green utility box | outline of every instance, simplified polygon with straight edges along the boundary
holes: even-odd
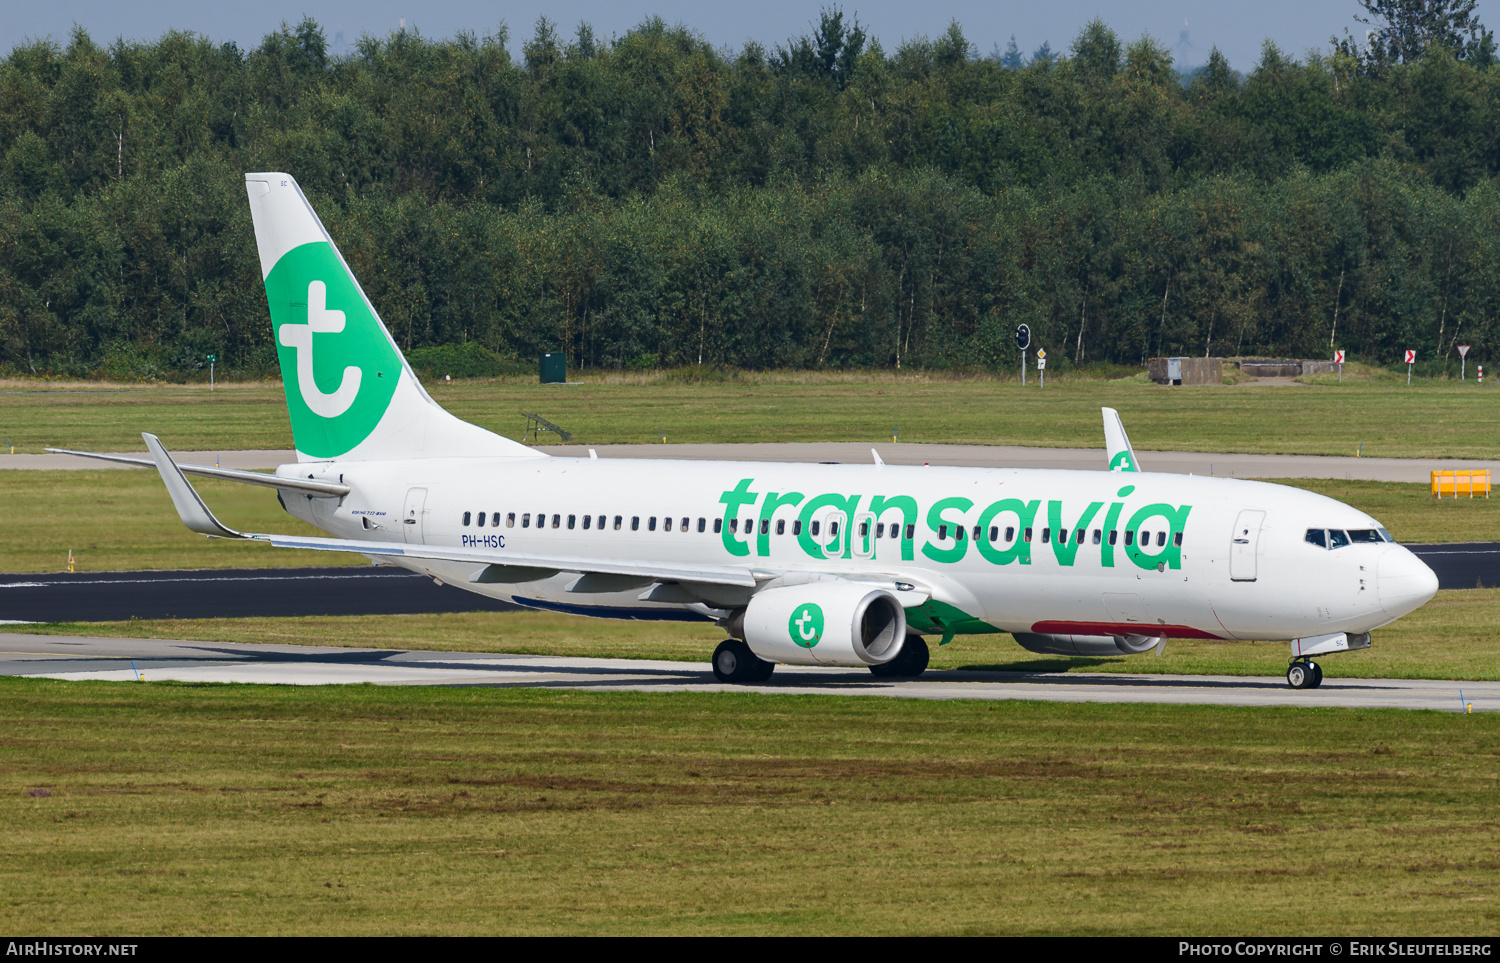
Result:
[[[540,360],[540,384],[561,384],[566,383],[566,355],[562,353],[545,353]]]

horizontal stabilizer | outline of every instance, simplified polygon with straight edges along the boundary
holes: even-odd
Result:
[[[184,473],[297,492],[310,495],[341,496],[348,494],[350,490],[348,485],[304,479],[286,478],[278,475],[205,466],[173,463]],[[47,452],[95,459],[147,468],[158,467],[153,459],[119,455],[88,452],[56,448],[45,448]]]

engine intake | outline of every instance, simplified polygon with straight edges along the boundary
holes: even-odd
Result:
[[[907,627],[904,609],[891,592],[839,578],[823,581],[765,589],[752,597],[743,616],[743,639],[757,657],[775,663],[861,667],[885,664],[899,655],[906,638]]]

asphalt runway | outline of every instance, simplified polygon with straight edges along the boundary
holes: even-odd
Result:
[[[399,568],[370,566],[345,568],[250,569],[0,575],[0,622],[89,622],[176,618],[291,617],[330,615],[403,614],[516,610],[515,606],[445,585]]]
[[[838,442],[822,443],[603,445],[593,446],[600,458],[633,458],[791,462],[872,463],[871,448],[876,449],[887,464],[1102,470],[1107,466],[1104,449]],[[1366,458],[1334,456],[1267,455],[1142,450],[1137,453],[1146,471],[1251,478],[1316,478],[1428,483],[1431,470],[1488,469],[1500,476],[1500,461],[1441,459]],[[179,463],[249,470],[267,470],[296,460],[293,451],[259,450],[227,451],[172,451]],[[89,469],[142,470],[63,454],[0,455],[0,468],[46,470]],[[587,457],[589,446],[551,445],[540,448],[551,455]],[[145,451],[122,453],[138,457],[150,457]]]
[[[1291,690],[1281,677],[1176,676],[1089,673],[1043,674],[933,670],[914,682],[877,679],[864,670],[780,666],[769,683],[751,686],[726,685],[715,681],[707,663],[295,646],[25,635],[0,635],[0,674],[68,680],[165,681],[306,685],[352,684],[476,686],[660,692],[743,692],[932,699],[1033,700],[1072,702],[1420,709],[1461,712],[1465,699],[1475,712],[1500,710],[1500,683],[1358,679],[1340,680],[1333,667],[1320,690]]]
[[[177,618],[293,617],[332,615],[403,614],[514,610],[518,607],[486,598],[392,567],[114,572],[0,575],[0,622],[90,622]],[[1438,573],[1440,588],[1500,587],[1500,542],[1408,546]]]

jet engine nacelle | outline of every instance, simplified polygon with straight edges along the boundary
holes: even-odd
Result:
[[[1133,636],[1102,636],[1028,633],[1014,633],[1014,638],[1024,648],[1035,653],[1074,656],[1111,656],[1139,654],[1149,651],[1157,646],[1161,640],[1155,637]]]
[[[906,639],[907,628],[904,608],[891,592],[841,578],[765,589],[752,596],[743,617],[743,639],[757,657],[773,663],[862,667],[887,663],[898,655]]]

